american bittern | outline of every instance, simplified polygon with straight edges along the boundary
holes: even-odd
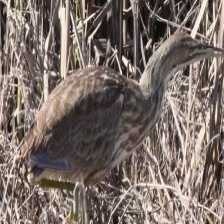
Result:
[[[224,56],[224,50],[207,45],[198,41],[183,33],[176,33],[164,42],[152,56],[149,61],[139,83],[129,79],[117,73],[111,69],[103,67],[91,67],[75,72],[59,84],[52,92],[37,114],[34,125],[25,138],[22,146],[21,157],[28,160],[29,169],[31,176],[31,180],[37,183],[44,179],[50,179],[68,182],[74,182],[83,181],[87,184],[96,182],[102,179],[105,175],[108,172],[138,148],[151,128],[155,125],[160,115],[161,105],[166,87],[171,74],[187,65],[206,58],[220,56]]]

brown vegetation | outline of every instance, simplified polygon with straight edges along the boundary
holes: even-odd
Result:
[[[90,64],[103,65],[111,67],[128,77],[138,80],[150,56],[160,43],[179,28],[216,46],[224,47],[224,2],[220,0],[213,1],[205,0],[169,0],[165,1],[151,0],[130,1],[126,0],[65,1],[18,1],[1,0],[0,5],[0,170],[0,223],[66,223],[74,201],[71,192],[59,190],[47,190],[29,185],[21,168],[14,160],[19,152],[19,143],[32,124],[35,113],[51,91],[66,75],[68,71],[84,67]],[[88,189],[88,209],[92,223],[224,223],[224,176],[223,171],[224,151],[223,112],[224,106],[223,85],[224,66],[220,58],[195,64],[178,73],[170,83],[164,102],[163,113],[156,127],[145,141],[142,148],[110,173],[105,181]]]

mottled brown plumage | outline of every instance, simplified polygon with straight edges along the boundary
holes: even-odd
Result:
[[[104,177],[105,173],[113,168],[139,147],[147,133],[155,124],[159,117],[163,95],[171,72],[175,71],[195,61],[210,57],[223,55],[223,50],[203,44],[182,33],[177,33],[169,38],[153,55],[150,59],[139,83],[129,79],[117,73],[111,69],[103,67],[91,67],[75,72],[69,76],[56,87],[52,92],[37,114],[35,122],[32,128],[24,140],[21,151],[21,157],[27,160],[29,167],[32,181],[38,182],[44,179],[49,179],[66,181],[70,182],[83,181],[86,183],[94,183]]]
[[[50,168],[54,171],[57,166],[59,168],[55,174],[66,181],[76,181],[83,178],[88,182],[93,182],[116,164],[119,157],[123,158],[139,145],[143,139],[142,130],[148,122],[143,114],[147,113],[146,101],[137,83],[122,76],[107,68],[101,67],[92,67],[75,72],[59,85],[53,91],[36,116],[36,121],[24,144],[22,151],[23,157],[30,157],[30,165],[34,167],[36,166],[43,169]],[[35,177],[37,182],[44,175],[44,172]],[[129,139],[128,145],[125,139]],[[56,179],[50,173],[51,178]],[[122,147],[125,150],[118,150]],[[123,140],[120,139],[121,135]]]

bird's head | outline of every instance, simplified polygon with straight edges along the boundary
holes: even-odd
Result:
[[[224,56],[224,49],[218,48],[199,41],[184,33],[177,32],[165,41],[153,54],[150,58],[148,62],[144,72],[140,80],[140,85],[144,93],[149,96],[151,94],[162,84],[166,85],[169,79],[170,75],[186,66],[203,59],[207,59],[213,57]]]
[[[213,57],[224,56],[224,50],[199,41],[184,33],[176,33],[167,40],[164,43],[158,50],[161,54],[161,61],[163,62],[162,66],[167,72],[168,73],[172,71],[176,71],[181,69],[185,66],[201,60],[206,59]]]

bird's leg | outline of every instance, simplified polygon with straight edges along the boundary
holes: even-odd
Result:
[[[74,220],[79,222],[77,223],[88,224],[89,222],[88,213],[87,209],[86,196],[86,192],[84,184],[84,181],[79,182],[81,183],[77,183],[74,189],[73,194],[74,198],[73,207],[74,208],[71,215],[71,219]]]
[[[82,202],[82,223],[84,224],[88,224],[89,222],[88,212],[87,205],[86,191],[83,179],[80,184],[81,196],[80,198]]]
[[[80,201],[80,196],[79,183],[77,183],[74,190],[74,200],[75,198],[74,202],[74,206],[73,207],[75,208],[74,213],[78,220],[79,220],[79,214],[80,206],[79,199]]]
[[[73,223],[73,221],[78,222],[80,218],[80,214],[79,216],[80,210],[79,212],[80,208],[80,204],[79,204],[80,202],[79,197],[80,199],[79,194],[80,194],[79,187],[79,183],[76,183],[74,188],[73,189],[73,201],[71,211],[69,217],[69,221],[70,219],[69,224],[72,220]]]

